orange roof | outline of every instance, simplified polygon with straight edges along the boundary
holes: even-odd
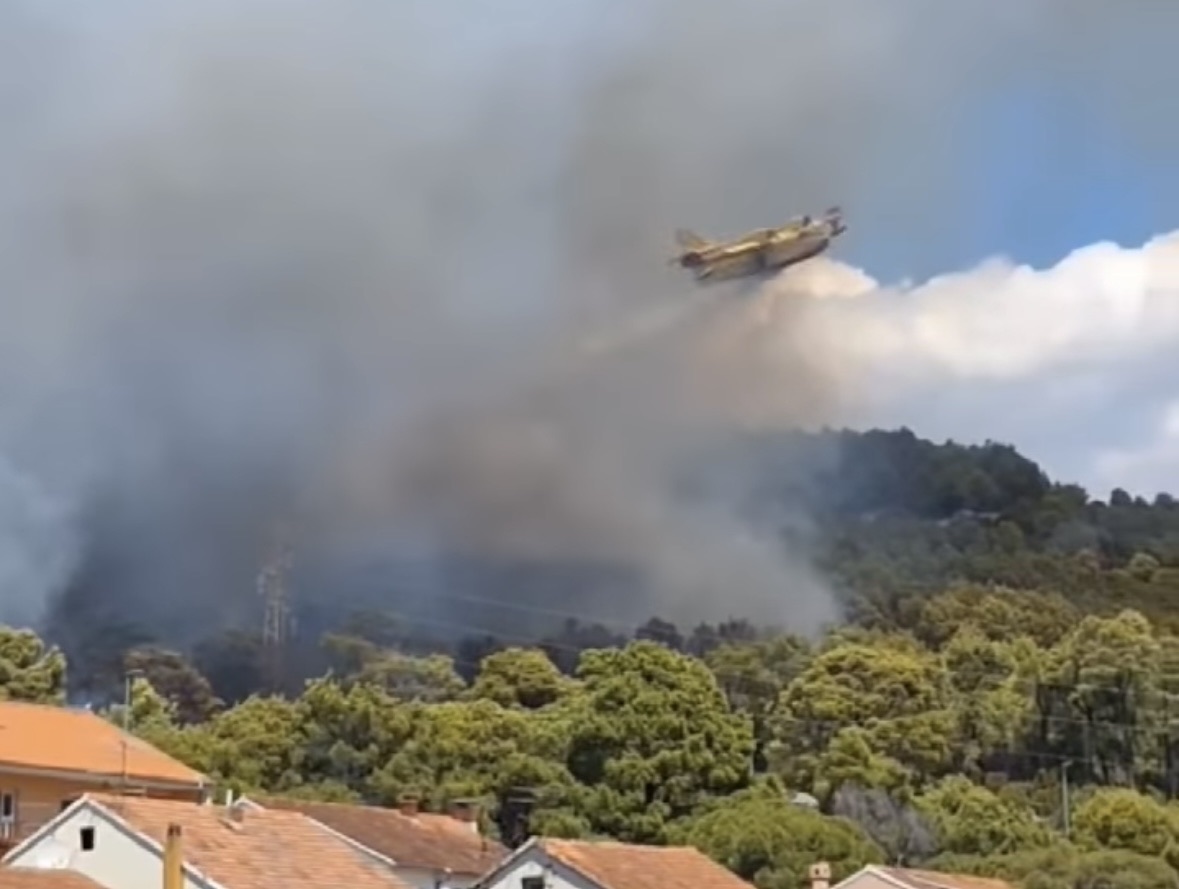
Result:
[[[426,869],[447,870],[460,874],[480,875],[494,867],[509,853],[500,843],[480,835],[472,825],[447,815],[420,812],[412,816],[395,809],[367,806],[304,801],[260,796],[255,802],[268,808],[299,812],[403,866]]]
[[[300,813],[240,808],[241,821],[231,820],[225,806],[95,794],[85,796],[128,823],[136,831],[163,845],[169,824],[179,824],[182,830],[182,845],[184,862],[227,889],[271,889],[282,886],[298,886],[305,889],[408,889],[388,868],[343,841]]]
[[[914,869],[876,866],[871,866],[867,869],[877,871],[912,889],[1012,889],[1011,885],[1003,880]]]
[[[41,869],[0,867],[0,889],[101,889],[100,885],[82,874],[60,869]]]
[[[101,716],[85,710],[4,701],[0,701],[0,771],[10,767],[70,773],[96,778],[119,779],[125,773],[128,778],[140,781],[197,786],[206,782],[204,776],[141,740],[125,733]]]
[[[667,847],[632,845],[615,842],[595,842],[549,839],[541,839],[538,844],[552,859],[580,873],[605,889],[752,889],[749,884],[693,847]]]

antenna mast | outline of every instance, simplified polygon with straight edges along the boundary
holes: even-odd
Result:
[[[287,581],[293,558],[290,529],[287,523],[280,521],[272,528],[266,557],[257,579],[257,591],[263,602],[262,642],[265,660],[266,681],[272,691],[280,690],[285,680],[284,660],[286,644],[290,636],[293,622],[288,598]]]

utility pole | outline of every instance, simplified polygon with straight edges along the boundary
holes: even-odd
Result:
[[[143,671],[138,669],[130,669],[125,672],[124,677],[124,697],[122,717],[122,727],[124,731],[129,732],[131,727],[130,721],[131,717],[132,693],[134,680],[143,676]]]
[[[262,638],[265,660],[266,679],[271,691],[280,690],[284,679],[284,659],[285,647],[290,634],[291,616],[287,593],[287,576],[293,560],[290,539],[290,530],[286,523],[279,521],[272,529],[268,552],[257,580],[258,595],[263,599],[263,615]]]
[[[131,729],[131,718],[132,696],[134,681],[144,675],[143,671],[138,669],[130,669],[125,671],[124,678],[124,693],[123,710],[121,716],[122,729],[125,734],[129,734]],[[126,794],[129,780],[128,741],[125,736],[120,738],[120,748],[121,772],[120,793]]]
[[[1061,785],[1063,832],[1066,840],[1070,839],[1071,829],[1070,804],[1068,777],[1068,769],[1072,762],[1071,760],[1067,760],[1062,763],[1061,770]]]

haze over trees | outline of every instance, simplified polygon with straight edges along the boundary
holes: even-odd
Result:
[[[764,889],[803,886],[807,864],[827,858],[841,877],[868,862],[890,862],[1002,876],[1039,887],[1179,887],[1179,507],[1165,494],[1146,501],[1117,490],[1100,503],[1075,486],[1056,484],[1011,447],[934,445],[903,431],[794,437],[750,448],[760,483],[751,489],[751,515],[772,514],[774,501],[804,505],[818,529],[821,565],[845,599],[848,622],[811,641],[737,619],[721,625],[678,627],[657,617],[630,633],[568,620],[526,648],[475,635],[444,651],[425,651],[393,614],[358,614],[321,639],[316,651],[283,695],[269,693],[260,645],[251,634],[236,629],[184,655],[127,633],[131,644],[105,652],[106,674],[87,671],[76,687],[97,687],[135,669],[130,718],[134,731],[234,789],[391,804],[411,792],[433,807],[459,797],[483,800],[487,828],[516,843],[528,832],[694,844]],[[0,697],[60,702],[67,678],[64,655],[27,632],[0,630]]]

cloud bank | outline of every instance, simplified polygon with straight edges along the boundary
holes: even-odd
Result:
[[[1089,483],[1102,498],[1115,486],[1147,495],[1169,488],[1175,461],[1174,358],[1179,329],[1179,233],[1171,233],[1132,248],[1105,242],[1080,248],[1049,267],[1037,269],[996,258],[964,272],[937,277],[916,285],[889,288],[849,269],[811,268],[798,270],[792,286],[819,299],[806,320],[815,327],[808,335],[838,355],[832,359],[861,381],[859,391],[869,408],[863,421],[912,424],[925,433],[978,441],[989,437],[1026,444],[1059,475]]]

